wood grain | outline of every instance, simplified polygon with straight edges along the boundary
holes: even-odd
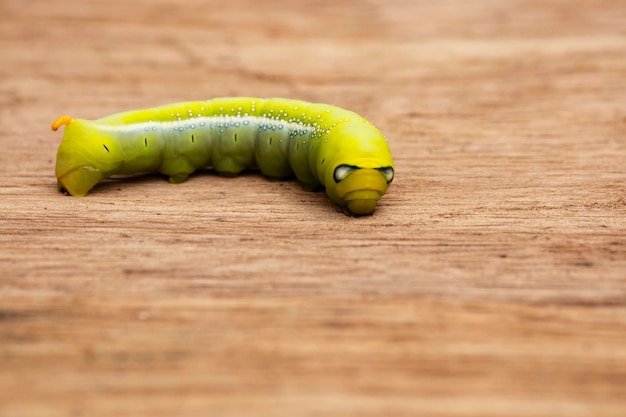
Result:
[[[266,0],[199,1],[81,1],[5,0],[0,3],[0,144],[0,417],[99,416],[624,416],[626,411],[626,9],[621,0],[496,1],[292,1],[280,4]],[[49,124],[60,114],[93,119],[114,112],[180,101],[233,95],[278,96],[332,103],[359,112],[387,134],[397,165],[397,178],[373,216],[354,220],[336,212],[323,193],[306,193],[295,182],[271,182],[252,172],[230,180],[205,171],[176,186],[155,175],[104,183],[85,199],[65,197],[57,192],[53,161],[61,134],[49,132]]]

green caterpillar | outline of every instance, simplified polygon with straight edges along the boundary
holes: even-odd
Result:
[[[155,172],[167,175],[171,183],[182,183],[195,170],[210,166],[220,174],[235,175],[246,169],[257,168],[267,177],[283,179],[293,175],[309,188],[324,186],[330,199],[348,215],[364,215],[372,213],[394,177],[394,165],[385,137],[373,125],[355,113],[334,106],[287,99],[218,98],[208,101],[184,102],[148,109],[118,113],[96,120],[75,119],[62,115],[51,125],[54,131],[65,124],[64,136],[57,153],[56,170],[59,189],[73,196],[84,196],[100,181],[111,176]]]

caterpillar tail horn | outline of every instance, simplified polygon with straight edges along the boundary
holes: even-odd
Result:
[[[66,115],[58,117],[53,123],[52,122],[51,128],[53,131],[57,131],[61,126],[68,125],[73,121],[72,117]]]

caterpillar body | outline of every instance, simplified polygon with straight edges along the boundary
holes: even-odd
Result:
[[[387,141],[379,130],[356,113],[330,105],[281,98],[267,99],[241,97],[237,98],[218,98],[206,101],[176,103],[155,108],[118,113],[96,120],[76,119],[62,115],[52,125],[53,131],[65,125],[63,140],[58,149],[55,171],[59,189],[73,196],[85,196],[99,181],[112,176],[156,172],[167,175],[172,183],[181,183],[197,169],[209,167],[224,175],[235,175],[246,169],[258,169],[267,177],[282,179],[293,175],[309,188],[324,186],[327,194],[347,215],[364,215],[372,213],[378,201],[386,191],[394,176],[394,166]]]

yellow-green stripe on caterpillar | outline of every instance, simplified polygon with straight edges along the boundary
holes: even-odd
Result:
[[[95,120],[76,119],[62,115],[52,125],[53,131],[65,125],[64,137],[58,150],[55,170],[59,188],[73,196],[84,196],[101,180],[117,175],[157,172],[167,175],[172,183],[181,183],[197,169],[209,167],[224,175],[235,175],[246,169],[257,168],[269,178],[286,178],[293,175],[309,188],[324,186],[329,197],[347,214],[364,215],[372,213],[378,201],[386,191],[394,176],[394,166],[387,142],[380,131],[356,113],[329,105],[280,98],[264,99],[240,97],[177,103],[154,108],[119,113]]]

